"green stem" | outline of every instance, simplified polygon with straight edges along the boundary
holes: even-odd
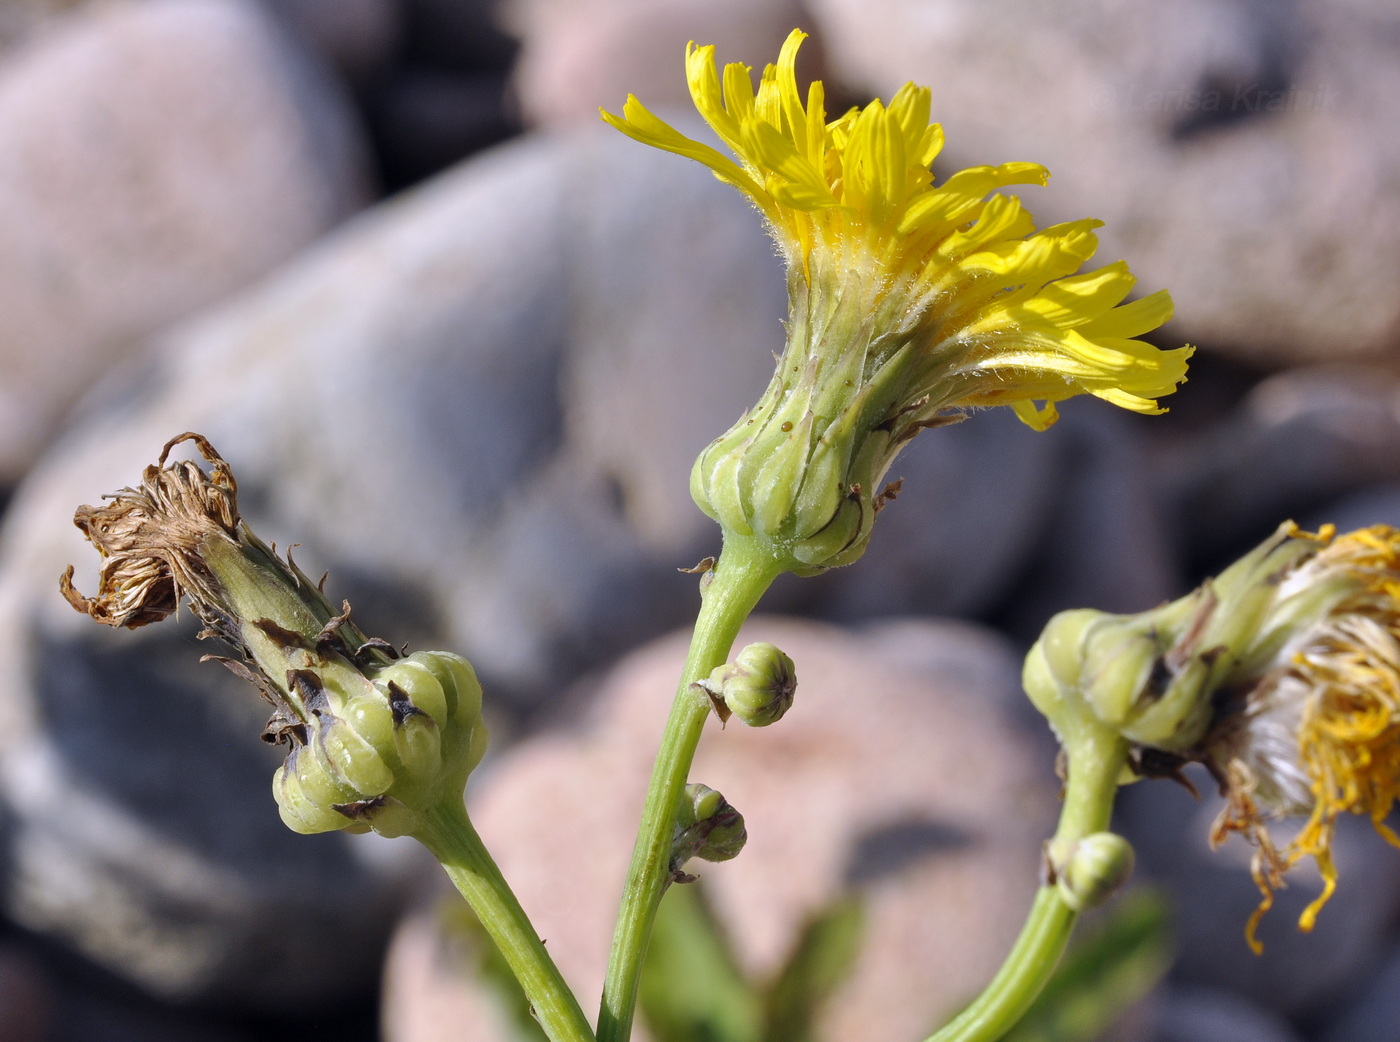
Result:
[[[705,693],[691,686],[725,662],[740,628],[780,570],[769,554],[745,542],[728,537],[718,562],[707,578],[690,648],[651,777],[619,913],[598,1019],[598,1042],[626,1042],[630,1035],[642,965],[653,923],[668,879],[675,813],[711,705]]]
[[[1025,926],[1001,968],[982,994],[950,1023],[932,1035],[926,1042],[997,1042],[1020,1020],[1052,975],[1078,918],[1053,885],[1038,890]],[[1119,777],[1127,756],[1127,741],[1107,728],[1085,725],[1075,736],[1066,736],[1069,774],[1059,825],[1051,845],[1065,847],[1090,834],[1107,830]]]
[[[530,1003],[533,1012],[551,1042],[593,1042],[594,1035],[576,999],[472,825],[460,800],[453,800],[423,815],[424,826],[414,835],[436,857],[502,953]]]

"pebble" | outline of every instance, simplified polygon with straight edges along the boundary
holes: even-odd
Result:
[[[1393,5],[1376,3],[1241,4],[1231,0],[1170,0],[1144,7],[1083,0],[1048,7],[1029,0],[939,0],[915,5],[898,0],[814,0],[808,5],[835,78],[855,90],[888,98],[906,79],[933,86],[934,116],[947,128],[946,168],[1018,160],[1042,162],[1055,174],[1049,188],[1020,193],[1045,223],[1091,215],[1104,220],[1100,258],[1128,258],[1145,292],[1168,286],[1176,300],[1178,320],[1164,335],[1269,364],[1354,358],[1394,352],[1400,320],[1400,249],[1391,230],[1400,222],[1400,141],[1386,130],[1400,120],[1400,14]]]
[[[865,907],[864,939],[854,971],[823,1010],[817,1038],[919,1038],[988,981],[1019,928],[1039,877],[1040,842],[1052,826],[1056,807],[1053,750],[1042,726],[1030,731],[1017,722],[1017,662],[999,637],[971,625],[906,619],[857,634],[816,623],[768,617],[752,621],[739,640],[775,642],[798,663],[795,707],[769,729],[711,728],[690,777],[719,789],[745,816],[749,842],[737,858],[721,865],[693,863],[746,973],[760,978],[781,964],[805,916],[843,894],[858,893]],[[598,992],[639,805],[686,641],[673,635],[625,658],[563,721],[501,755],[473,790],[472,818],[568,980],[589,1008]],[[461,970],[461,949],[432,940],[452,933],[419,917],[404,927],[391,952],[385,990],[386,1037],[398,1042],[436,1042],[463,1021],[478,1024],[484,1042],[498,1014],[488,1013],[490,997]]]
[[[119,360],[140,355],[155,331],[259,277],[353,211],[364,200],[364,157],[343,95],[290,45],[258,6],[249,0],[122,0],[80,8],[0,59],[0,319],[0,484],[13,484],[33,461],[74,399]]]
[[[661,4],[632,0],[506,0],[499,5],[502,22],[522,43],[513,78],[522,113],[528,125],[564,125],[595,120],[600,107],[617,112],[630,92],[651,108],[691,107],[683,71],[686,41],[716,45],[723,61],[742,61],[759,69],[774,60],[788,31],[805,20],[799,0],[669,0]],[[803,73],[821,75],[815,64]]]
[[[1262,920],[1258,934],[1265,951],[1258,957],[1245,944],[1244,927],[1260,898],[1249,871],[1251,849],[1237,837],[1211,852],[1206,839],[1220,803],[1209,776],[1192,768],[1189,775],[1205,798],[1197,804],[1185,790],[1167,780],[1142,781],[1120,792],[1118,827],[1136,848],[1139,874],[1159,880],[1167,889],[1175,909],[1178,959],[1172,977],[1183,984],[1224,989],[1261,1006],[1290,1017],[1317,1015],[1366,975],[1390,946],[1390,921],[1400,906],[1399,855],[1361,818],[1340,819],[1334,848],[1340,884],[1309,935],[1297,930],[1298,916],[1317,893],[1321,882],[1309,860],[1290,873],[1288,889],[1276,894],[1276,905]],[[1278,843],[1287,843],[1286,822],[1272,829]]]
[[[1207,987],[1174,987],[1167,989],[1158,1001],[1159,1026],[1152,1042],[1301,1042],[1301,1037],[1285,1019],[1229,992]],[[1375,1042],[1387,1036],[1383,1034],[1365,1036]]]

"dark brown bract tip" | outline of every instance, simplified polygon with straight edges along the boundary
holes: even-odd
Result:
[[[156,464],[145,468],[138,488],[125,488],[106,497],[112,502],[100,507],[85,505],[76,510],[73,521],[103,557],[97,596],[85,597],[73,587],[71,565],[60,579],[60,591],[73,607],[103,624],[133,628],[158,621],[175,612],[182,594],[202,605],[215,601],[212,577],[201,556],[201,547],[210,538],[235,538],[238,529],[237,486],[229,467],[204,437],[188,431],[166,443]],[[207,475],[194,460],[165,464],[172,447],[191,440],[211,467]]]

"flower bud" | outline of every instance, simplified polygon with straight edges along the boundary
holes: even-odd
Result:
[[[709,694],[717,714],[726,722],[731,714],[749,726],[758,727],[766,726],[779,720],[792,705],[796,686],[795,666],[790,658],[771,643],[760,642],[747,645],[738,655],[734,663],[718,667],[699,685]]]
[[[1297,583],[1284,581],[1326,544],[1286,524],[1271,538],[1222,573],[1183,598],[1139,614],[1117,615],[1086,609],[1063,612],[1052,619],[1027,657],[1023,678],[1029,697],[1059,730],[1075,713],[1088,713],[1138,745],[1189,756],[1210,728],[1218,711],[1212,696],[1223,686],[1256,674],[1274,660],[1302,628],[1324,616],[1347,593],[1348,582]]]
[[[678,802],[670,862],[671,878],[677,882],[691,882],[694,878],[682,870],[691,857],[714,862],[730,860],[742,850],[747,838],[743,816],[717,791],[701,783],[690,783],[685,788]]]
[[[1314,536],[1286,523],[1271,538],[1188,596],[1141,614],[1117,616],[1088,610],[1063,613],[1052,620],[1026,659],[1025,690],[1055,728],[1073,759],[1076,736],[1105,727],[1130,741],[1139,773],[1174,773],[1186,762],[1199,761],[1211,772],[1227,801],[1211,834],[1213,844],[1239,832],[1254,845],[1252,872],[1263,898],[1245,933],[1257,951],[1254,929],[1288,870],[1307,856],[1317,861],[1324,889],[1302,914],[1299,927],[1309,929],[1338,882],[1331,849],[1337,820],[1344,812],[1366,815],[1389,843],[1400,843],[1385,821],[1400,793],[1400,532],[1382,525],[1337,536],[1330,525]],[[1273,842],[1266,822],[1283,817],[1303,817],[1307,821],[1285,846]]]
[[[274,709],[263,739],[288,746],[287,759],[274,775],[273,792],[285,824],[298,833],[375,830],[390,836],[414,832],[420,815],[447,800],[459,800],[468,775],[484,755],[488,736],[481,719],[481,689],[468,662],[447,652],[418,652],[404,657],[385,641],[368,638],[351,622],[348,603],[335,613],[321,592],[289,558],[283,560],[242,523],[237,509],[237,485],[226,464],[202,436],[186,434],[169,442],[156,465],[145,469],[140,488],[121,490],[106,507],[81,507],[74,520],[103,555],[98,596],[87,599],[72,588],[70,567],[60,589],[75,608],[108,625],[134,627],[154,622],[175,611],[182,596],[208,628],[200,636],[220,638],[240,652],[243,662],[220,659],[241,676],[254,682]],[[208,476],[193,461],[164,465],[171,447],[191,439],[212,466]]]
[[[1056,887],[1068,906],[1077,911],[1093,909],[1107,902],[1128,880],[1134,867],[1134,853],[1130,844],[1122,837],[1110,832],[1097,832],[1084,837],[1060,850],[1052,842],[1049,855]]]

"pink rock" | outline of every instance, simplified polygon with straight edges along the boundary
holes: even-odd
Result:
[[[763,976],[782,963],[804,918],[854,886],[866,901],[866,935],[856,969],[824,1013],[822,1039],[919,1038],[987,982],[1019,928],[1038,878],[1041,839],[1052,829],[1057,789],[1051,744],[1016,722],[1016,662],[998,638],[969,625],[920,621],[891,622],[858,634],[813,623],[767,618],[747,626],[741,641],[771,640],[795,658],[799,680],[795,706],[781,722],[763,730],[710,726],[691,777],[719,789],[745,815],[750,841],[737,859],[717,866],[693,861],[749,973]],[[613,920],[647,777],[686,642],[673,635],[632,655],[600,683],[581,722],[536,736],[501,756],[473,792],[477,826],[590,1015],[601,985]],[[386,1037],[394,1042],[435,1042],[473,1022],[479,1039],[500,1038],[501,1014],[443,937],[432,915],[408,922],[395,943],[387,970]]]
[[[34,458],[69,403],[118,359],[138,352],[150,333],[251,281],[305,245],[358,206],[363,196],[361,155],[342,98],[298,59],[257,5],[243,0],[146,0],[90,7],[59,21],[12,53],[0,69],[0,484],[11,484]]]
[[[948,142],[947,166],[1033,159],[1054,172],[1049,189],[1023,193],[1026,202],[1046,223],[1090,215],[1103,219],[1101,259],[1129,258],[1146,291],[1168,286],[1178,306],[1170,341],[1189,340],[1273,363],[1395,351],[1400,323],[1400,139],[1391,131],[1400,119],[1400,19],[1393,5],[1366,3],[1239,4],[1230,0],[1168,0],[1162,3],[1113,5],[1091,0],[1049,5],[1021,0],[811,0],[813,16],[827,43],[832,71],[852,86],[887,98],[906,79],[933,86],[934,117],[945,124]]]
[[[501,5],[503,22],[523,43],[514,78],[522,112],[529,124],[554,124],[596,119],[599,106],[616,112],[631,92],[650,106],[689,105],[682,58],[687,41],[716,44],[727,60],[761,66],[774,60],[782,40],[805,16],[797,0],[666,0],[662,3],[634,0],[511,0]]]

